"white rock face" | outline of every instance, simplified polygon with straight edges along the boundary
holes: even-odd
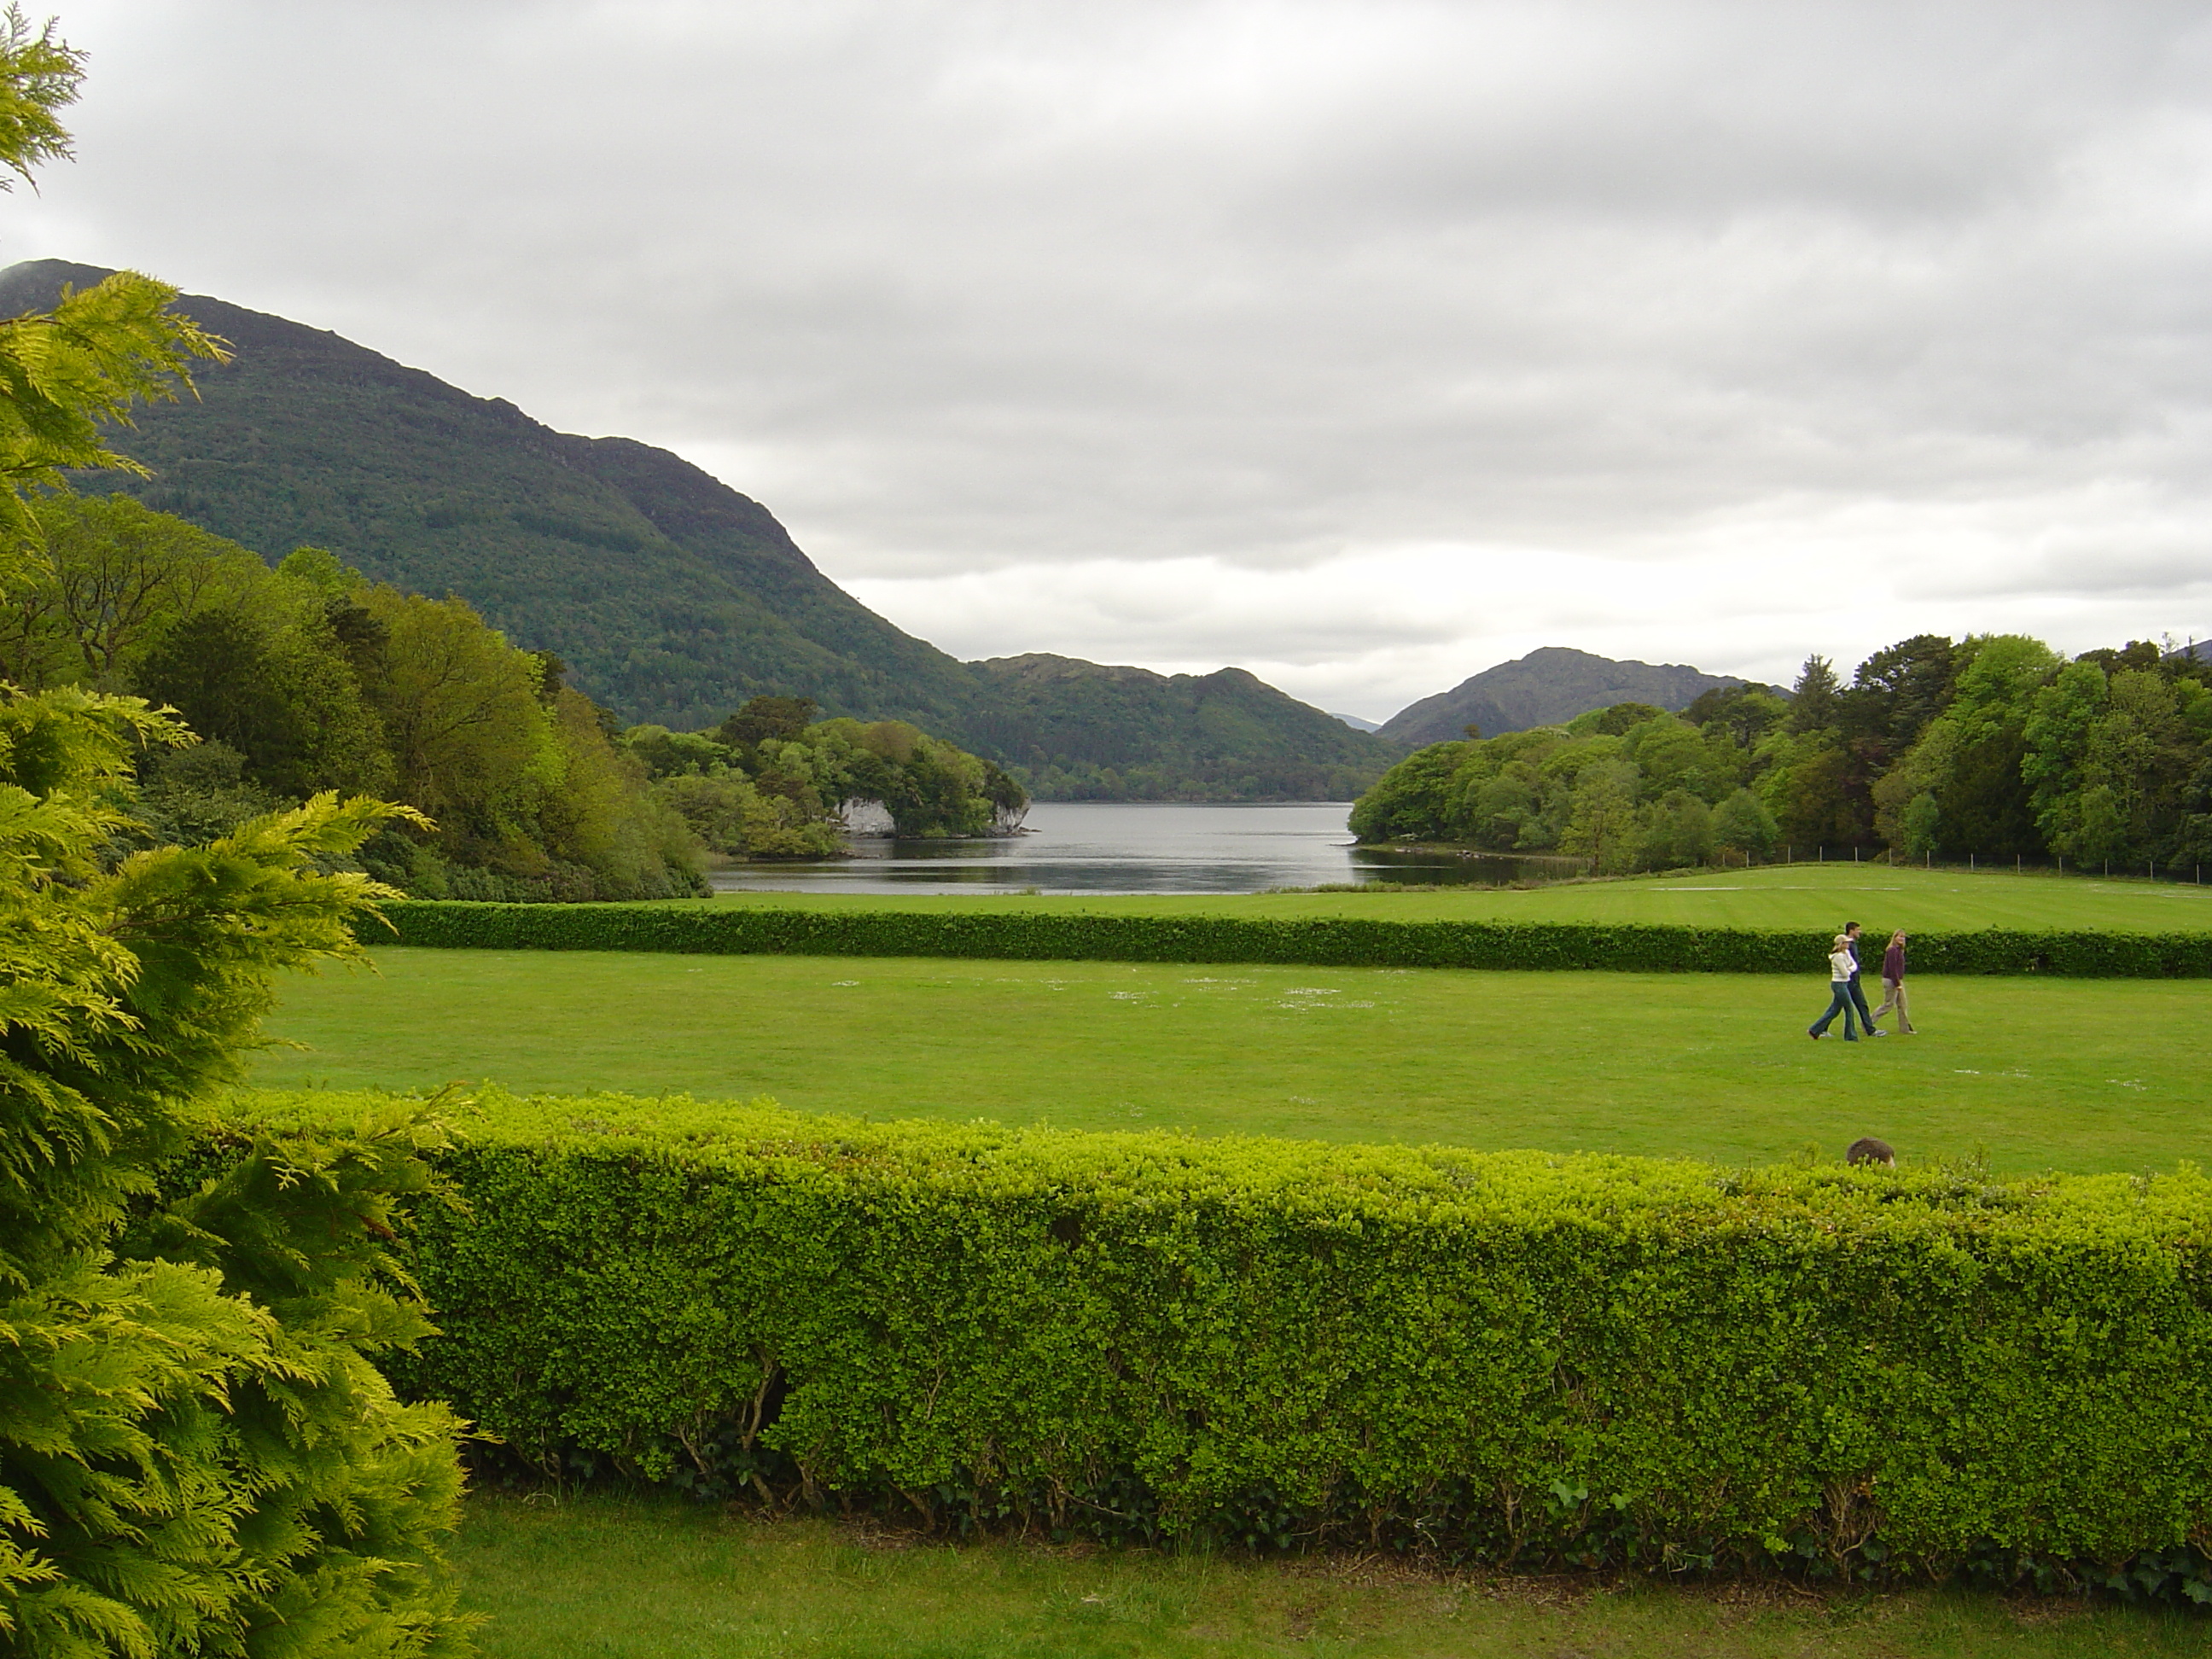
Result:
[[[894,821],[887,807],[879,800],[850,797],[840,804],[840,813],[844,821],[848,833],[859,836],[890,836],[894,832]]]

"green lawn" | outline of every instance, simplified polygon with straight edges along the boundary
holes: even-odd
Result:
[[[471,1500],[456,1553],[466,1605],[491,1617],[478,1639],[489,1659],[1237,1659],[1297,1655],[1314,1659],[1455,1659],[1534,1655],[1553,1659],[1939,1659],[1988,1655],[2021,1659],[2203,1654],[2209,1638],[2203,1620],[2159,1611],[1938,1591],[1820,1597],[1776,1587],[1607,1586],[1582,1581],[1429,1577],[1369,1562],[1280,1563],[991,1545],[961,1547],[856,1534],[820,1521],[769,1522],[660,1502],[592,1498],[561,1504],[478,1496]]]
[[[1839,928],[1844,921],[1861,920],[1871,932],[1996,927],[2212,932],[2212,888],[2171,882],[1903,868],[1847,864],[1809,865],[1567,884],[1523,890],[1474,888],[1432,891],[1374,890],[1352,892],[1073,897],[1000,896],[964,894],[837,895],[751,892],[721,896],[714,904],[838,909],[958,908],[980,911],[1013,909],[1158,915],[1224,914],[1253,916],[1351,916],[1413,920],[1539,920],[1682,923],[1721,927]]]
[[[381,973],[334,971],[289,982],[272,1030],[309,1047],[269,1053],[254,1080],[276,1086],[414,1088],[488,1079],[520,1091],[773,1096],[792,1108],[868,1116],[973,1118],[1085,1129],[1170,1127],[1319,1138],[1691,1156],[1725,1162],[1782,1162],[1815,1143],[1831,1158],[1860,1133],[1881,1134],[1917,1159],[1986,1152],[1996,1169],[2133,1170],[2212,1158],[2206,1079],[2212,1071],[2212,986],[2204,982],[1925,977],[1914,982],[1919,1036],[1811,1043],[1803,1029],[1827,1000],[1825,978],[1017,963],[393,949],[375,953]]]

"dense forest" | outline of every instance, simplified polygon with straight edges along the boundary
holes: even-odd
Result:
[[[513,647],[461,599],[431,599],[368,580],[321,549],[297,548],[273,570],[247,550],[128,497],[48,495],[33,505],[45,568],[0,599],[0,678],[31,691],[64,686],[137,696],[177,712],[200,742],[148,752],[137,771],[136,814],[147,842],[198,844],[325,789],[383,797],[412,806],[427,822],[390,820],[358,853],[362,869],[417,896],[520,901],[666,897],[703,891],[701,869],[715,858],[835,855],[845,800],[883,799],[902,829],[919,834],[961,832],[1018,814],[1026,799],[1006,775],[906,724],[789,726],[790,699],[754,698],[710,738],[681,738],[654,726],[624,734],[610,714],[568,684],[558,657]]]
[[[2212,664],[2140,641],[2067,658],[2032,637],[1922,635],[1872,654],[1844,684],[1827,659],[1812,656],[1787,695],[1753,685],[1711,689],[1678,715],[1633,702],[1589,713],[1563,725],[1431,745],[1403,760],[1356,805],[1351,823],[1361,840],[1450,842],[1496,850],[1555,851],[1586,856],[1601,873],[1698,865],[1718,856],[1770,857],[1781,849],[1883,848],[1912,859],[2058,859],[2087,866],[2212,864]]]

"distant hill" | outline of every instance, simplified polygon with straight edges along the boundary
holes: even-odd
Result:
[[[1114,781],[1158,798],[1259,796],[1311,793],[1315,779],[1358,779],[1325,793],[1354,794],[1395,759],[1395,750],[1234,670],[1192,681],[1070,661],[1048,690],[995,665],[966,665],[874,614],[817,570],[767,508],[672,453],[622,437],[588,438],[554,432],[501,398],[482,399],[330,332],[196,295],[179,307],[235,347],[234,362],[199,370],[200,398],[143,409],[118,446],[155,471],[151,480],[97,473],[77,481],[87,490],[124,490],[275,560],[300,544],[324,546],[373,577],[431,595],[460,594],[518,644],[560,654],[578,686],[626,720],[696,730],[761,693],[813,696],[829,714],[908,720],[1026,772],[1047,796],[1051,778]],[[83,288],[108,271],[50,259],[0,270],[0,316],[50,306],[64,283]]]
[[[1335,711],[1329,711],[1331,717],[1356,730],[1370,733],[1380,731],[1380,723],[1367,720],[1361,717]]]
[[[1165,676],[1140,668],[1105,666],[1059,656],[1035,653],[970,664],[986,684],[966,728],[980,750],[1024,769],[1044,794],[1063,798],[1351,799],[1366,787],[1399,752],[1237,668],[1208,674]]]
[[[1706,674],[1689,666],[1616,660],[1574,649],[1547,647],[1473,676],[1452,690],[1413,702],[1381,726],[1379,737],[1402,745],[1415,746],[1461,738],[1470,724],[1487,736],[1567,721],[1580,714],[1625,702],[1643,702],[1669,710],[1681,710],[1705,690],[1745,683],[1733,677]]]

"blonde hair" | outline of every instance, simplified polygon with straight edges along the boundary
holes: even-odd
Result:
[[[1843,933],[1839,933],[1834,936],[1832,950],[1840,950],[1845,948],[1850,943],[1849,935]]]

